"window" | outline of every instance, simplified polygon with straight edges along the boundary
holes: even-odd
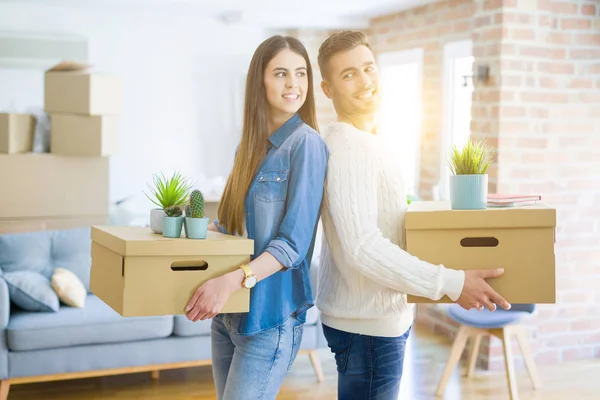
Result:
[[[446,162],[453,145],[461,147],[469,140],[471,133],[471,110],[473,86],[470,78],[465,80],[464,76],[471,76],[474,58],[472,54],[472,42],[468,40],[448,43],[444,48],[444,78],[443,87],[444,93],[442,137],[440,158],[441,162],[440,179],[438,187],[434,188],[434,199],[449,200],[449,183],[450,171]]]
[[[383,53],[378,56],[378,63],[380,71],[380,84],[382,99],[378,132],[384,140],[388,141],[392,149],[396,151],[401,162],[404,182],[408,196],[418,195],[420,172],[420,148],[421,126],[423,49],[413,49],[411,50]]]

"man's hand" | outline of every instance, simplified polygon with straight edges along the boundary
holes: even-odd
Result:
[[[467,310],[474,308],[481,310],[484,306],[491,311],[495,311],[497,305],[507,310],[512,306],[490,286],[484,279],[502,276],[504,269],[483,269],[481,270],[471,270],[465,271],[465,281],[462,292],[457,301],[458,304]]]
[[[241,288],[241,283],[244,276],[240,269],[236,271],[207,281],[196,290],[185,309],[187,318],[194,322],[201,320],[210,319],[220,313],[232,293]]]

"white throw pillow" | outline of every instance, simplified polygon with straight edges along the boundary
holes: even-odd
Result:
[[[73,307],[82,308],[84,307],[87,294],[85,287],[79,278],[70,270],[62,268],[56,268],[52,277],[52,286],[61,301],[65,304]]]

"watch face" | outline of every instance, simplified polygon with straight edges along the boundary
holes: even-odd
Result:
[[[245,287],[247,288],[251,288],[255,286],[257,282],[257,281],[255,276],[249,276],[245,281]]]

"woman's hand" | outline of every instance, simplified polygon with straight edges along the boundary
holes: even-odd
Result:
[[[194,322],[201,320],[210,319],[219,314],[228,300],[232,293],[241,288],[241,283],[244,277],[244,272],[240,269],[222,276],[208,280],[198,288],[186,306],[186,315],[188,319]]]
[[[207,281],[198,288],[188,303],[186,310],[187,319],[193,321],[209,319],[220,313],[232,293],[241,288],[245,275],[242,269],[239,268],[234,271],[217,278],[212,279]],[[258,282],[279,271],[283,268],[282,264],[271,254],[266,251],[249,264]]]

